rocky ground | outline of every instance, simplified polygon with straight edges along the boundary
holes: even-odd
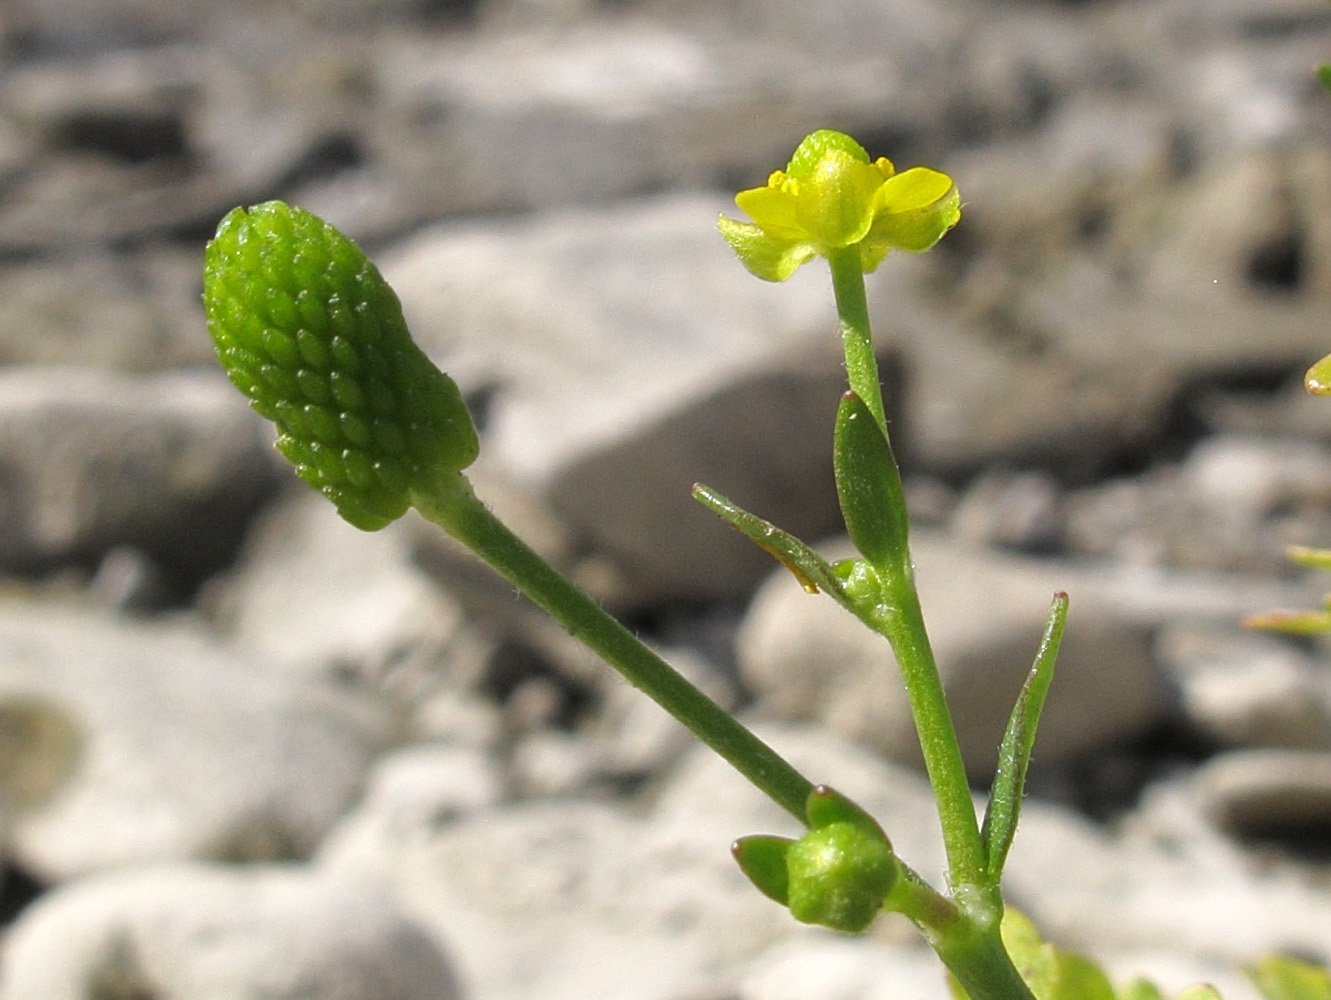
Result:
[[[828,280],[813,267],[778,287],[748,277],[713,231],[736,188],[757,185],[813,127],[840,127],[904,167],[923,161],[955,176],[966,204],[963,223],[929,256],[890,258],[871,280],[925,603],[978,790],[1054,589],[1071,591],[1073,615],[1009,872],[1009,896],[1062,944],[1094,952],[1122,979],[1144,971],[1171,989],[1209,977],[1233,1000],[1253,1000],[1237,968],[1273,948],[1331,961],[1331,672],[1326,645],[1241,631],[1245,613],[1316,604],[1326,583],[1285,563],[1287,544],[1331,544],[1331,404],[1301,393],[1302,370],[1331,348],[1331,102],[1311,73],[1331,52],[1331,9],[1320,0],[726,0],[238,0],[8,0],[0,15],[0,842],[4,847],[2,1000],[573,1000],[942,1000],[937,962],[892,918],[857,940],[799,927],[740,878],[726,848],[741,833],[792,831],[778,811],[429,528],[410,517],[373,536],[355,532],[279,465],[264,427],[216,368],[198,304],[201,245],[230,206],[278,196],[325,215],[363,243],[398,289],[419,340],[462,385],[484,431],[477,490],[536,545],[803,768],[870,806],[917,870],[940,871],[936,826],[889,654],[688,499],[698,479],[834,553],[840,541],[828,452],[840,377]]]

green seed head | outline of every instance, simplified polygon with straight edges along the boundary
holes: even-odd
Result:
[[[277,425],[279,451],[293,463],[300,478],[329,497],[346,520],[364,530],[377,530],[406,512],[414,488],[428,489],[432,478],[462,470],[475,459],[479,447],[473,423],[453,380],[438,370],[410,338],[398,298],[360,248],[327,223],[308,212],[275,201],[233,210],[224,218],[205,253],[203,298],[208,325],[222,367],[259,413]]]

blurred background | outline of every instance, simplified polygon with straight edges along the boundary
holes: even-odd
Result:
[[[1235,966],[1275,947],[1331,959],[1331,671],[1323,643],[1241,631],[1244,614],[1319,604],[1326,583],[1287,562],[1287,545],[1331,545],[1331,405],[1302,392],[1303,371],[1331,348],[1331,99],[1314,74],[1331,56],[1331,7],[1321,0],[177,0],[0,0],[0,818],[3,1000],[609,996],[631,1000],[944,997],[936,967],[891,920],[863,942],[798,929],[729,867],[730,839],[787,822],[415,517],[363,536],[297,483],[215,361],[199,303],[202,247],[230,208],[277,197],[321,214],[363,245],[398,291],[417,340],[461,385],[483,434],[476,488],[537,547],[725,703],[750,714],[776,745],[878,811],[907,861],[936,876],[937,838],[889,651],[856,632],[688,498],[697,480],[835,554],[843,548],[828,456],[842,374],[829,281],[816,264],[776,287],[749,277],[716,235],[714,222],[816,128],[840,128],[901,168],[927,163],[957,179],[963,222],[929,255],[892,255],[869,280],[896,448],[912,503],[924,601],[977,789],[986,788],[997,739],[1055,587],[1073,593],[1069,638],[1032,779],[1035,795],[1012,865],[1012,896],[1054,937],[1174,987],[1208,975],[1248,998]]]

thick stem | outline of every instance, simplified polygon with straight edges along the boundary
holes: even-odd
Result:
[[[781,807],[805,824],[807,801],[814,785],[754,734],[682,676],[530,548],[476,498],[467,480],[459,474],[440,480],[429,496],[419,492],[414,498],[418,511],[475,553],[578,639],[690,730]]]
[[[1034,995],[1014,965],[1001,940],[997,927],[985,927],[982,932],[971,935],[952,934],[952,940],[934,940],[933,945],[938,955],[972,1000],[1035,1000]]]

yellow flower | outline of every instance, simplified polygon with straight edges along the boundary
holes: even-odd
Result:
[[[960,218],[960,197],[950,176],[921,166],[898,173],[885,157],[871,162],[865,150],[852,138],[829,129],[811,133],[799,145],[785,171],[773,171],[766,186],[739,192],[735,203],[754,220],[747,223],[720,216],[719,230],[749,270],[764,280],[783,281],[808,260],[845,247],[859,246],[862,271],[871,273],[893,248],[919,253],[932,247]]]

